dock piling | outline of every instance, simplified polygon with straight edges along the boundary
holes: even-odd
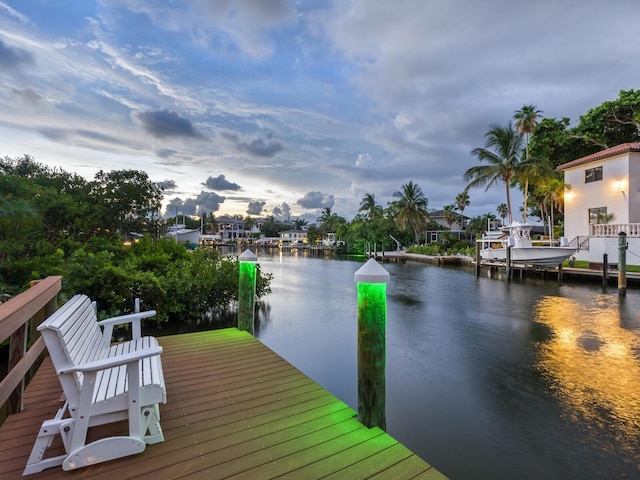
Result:
[[[618,293],[621,297],[626,295],[627,282],[626,275],[626,251],[628,246],[626,239],[626,233],[621,231],[618,235]]]
[[[369,428],[376,427],[386,430],[386,380],[385,376],[386,354],[385,336],[386,330],[386,285],[389,279],[390,274],[373,259],[369,259],[354,275],[354,280],[357,284],[358,308],[358,417],[359,421]]]
[[[253,335],[254,331],[255,298],[256,286],[256,265],[257,257],[251,250],[247,249],[238,257],[239,265],[239,280],[238,303],[238,329],[246,331]]]
[[[560,286],[562,285],[563,275],[563,264],[561,263],[559,264],[558,265],[558,286]]]

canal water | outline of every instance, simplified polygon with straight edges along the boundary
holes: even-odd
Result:
[[[472,270],[463,267],[451,268],[409,263],[383,265],[389,272],[387,334],[387,431],[451,479],[605,479],[640,478],[640,291],[628,290],[626,297],[619,297],[616,289],[593,285],[557,285],[557,280],[527,279],[510,282],[486,276],[477,278]],[[357,297],[353,276],[363,261],[312,258],[297,253],[260,254],[258,260],[262,270],[273,274],[272,293],[265,297],[257,316],[256,337],[352,407],[357,410]]]

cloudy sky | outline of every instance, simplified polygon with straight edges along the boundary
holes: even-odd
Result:
[[[352,219],[365,193],[372,193],[382,206],[410,179],[420,186],[433,209],[449,205],[464,188],[463,171],[479,162],[469,152],[482,145],[490,124],[506,124],[523,104],[534,104],[548,117],[569,117],[574,125],[588,109],[615,98],[621,89],[640,89],[640,45],[636,26],[640,24],[639,0],[537,0],[375,0],[0,0],[0,156],[32,155],[37,161],[91,178],[98,170],[140,169],[165,187],[165,199],[185,213],[206,212],[315,218],[324,207]],[[469,216],[492,212],[505,201],[503,188],[470,190]]]

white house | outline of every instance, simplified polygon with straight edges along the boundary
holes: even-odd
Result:
[[[609,263],[618,263],[618,250],[619,232],[625,232],[629,246],[626,260],[627,264],[640,265],[640,257],[634,257],[635,253],[640,255],[640,143],[625,143],[561,165],[557,167],[557,171],[563,171],[565,183],[571,188],[565,189],[564,196],[565,235],[573,245],[578,244],[580,248],[575,255],[576,259],[597,263],[601,263],[606,252]]]
[[[216,220],[218,227],[218,234],[222,242],[233,242],[239,239],[243,239],[248,237],[248,232],[243,228],[244,222],[242,219],[234,218],[224,215],[223,216],[217,217]]]
[[[284,245],[299,245],[307,243],[307,231],[299,229],[293,229],[280,232],[280,243]]]

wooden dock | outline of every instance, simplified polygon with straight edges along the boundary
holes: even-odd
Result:
[[[24,478],[106,479],[151,478],[155,480],[185,478],[228,479],[263,479],[277,478],[300,479],[443,479],[443,475],[379,428],[368,429],[356,420],[356,412],[250,335],[233,328],[158,338],[164,349],[163,360],[168,396],[168,403],[161,406],[161,422],[166,442],[148,446],[143,453],[69,472],[57,467]],[[17,479],[21,476],[41,422],[52,417],[60,406],[61,389],[48,357],[26,390],[24,411],[10,416],[0,429],[0,479]],[[91,435],[122,434],[126,433],[126,424],[122,422],[95,428]]]

